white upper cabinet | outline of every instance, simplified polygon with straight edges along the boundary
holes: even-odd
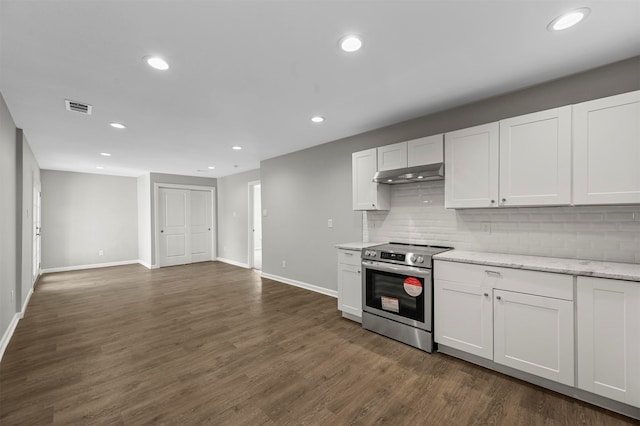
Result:
[[[577,104],[573,108],[573,129],[574,145],[573,160],[574,204],[615,204],[640,203],[640,90],[619,95]]]
[[[378,171],[384,171],[443,162],[443,135],[439,134],[426,137],[384,146],[378,148]]]
[[[439,134],[408,141],[407,144],[408,167],[439,163],[443,162],[444,155],[443,150],[443,134]]]
[[[445,134],[445,208],[461,208],[511,206],[569,205],[571,201],[571,105],[516,117]]]
[[[376,183],[372,180],[377,170],[377,149],[373,148],[368,150],[357,152],[352,154],[352,186],[353,210],[388,210],[390,207],[390,193],[389,186]]]
[[[498,192],[499,126],[497,122],[455,131],[445,134],[445,208],[489,207],[497,205]]]
[[[394,144],[388,145],[377,148],[377,170],[379,171],[392,170],[407,167],[407,142],[401,142]]]
[[[558,108],[516,117],[500,121],[500,161],[499,184],[500,204],[506,206],[563,205],[569,205],[571,201],[571,106]]]

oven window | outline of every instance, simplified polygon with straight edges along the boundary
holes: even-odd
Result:
[[[366,305],[373,308],[396,314],[400,316],[421,322],[424,322],[425,310],[424,305],[425,295],[424,291],[418,296],[414,297],[408,294],[404,287],[404,282],[408,276],[367,269],[366,270]],[[424,278],[413,277],[418,280],[424,290]]]

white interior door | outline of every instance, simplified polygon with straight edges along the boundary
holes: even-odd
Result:
[[[262,266],[262,228],[261,219],[262,215],[261,200],[261,185],[258,184],[253,186],[253,238],[253,268],[256,269],[261,270]]]
[[[190,241],[190,248],[191,262],[199,262],[211,260],[212,241],[212,232],[211,195],[211,191],[206,191],[192,190],[190,193],[190,232],[191,236]]]
[[[168,266],[191,263],[190,246],[191,235],[188,231],[188,221],[190,217],[190,191],[181,189],[159,188],[159,227],[160,231],[159,238],[159,266]]]
[[[32,252],[33,256],[32,263],[32,283],[35,283],[40,273],[41,245],[41,240],[40,236],[41,232],[41,194],[39,186],[34,184],[33,191],[33,205],[32,209],[33,225],[33,244]]]

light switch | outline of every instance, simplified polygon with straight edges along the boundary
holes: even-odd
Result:
[[[332,228],[333,227],[333,223],[332,219],[328,219],[328,220],[327,224],[328,228]]]

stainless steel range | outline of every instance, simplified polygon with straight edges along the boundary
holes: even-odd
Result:
[[[362,324],[364,328],[429,352],[433,352],[433,293],[432,256],[452,249],[448,247],[404,244],[392,243],[370,247],[362,250],[362,273],[363,303]]]

